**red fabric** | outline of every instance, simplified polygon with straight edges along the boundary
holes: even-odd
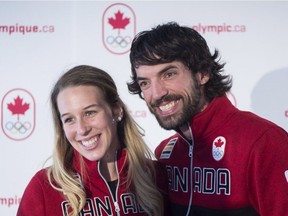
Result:
[[[67,202],[63,194],[52,188],[48,181],[45,168],[36,173],[25,190],[16,216],[56,216],[65,215],[65,208],[67,211]],[[98,170],[98,162],[92,162],[85,159],[86,168],[89,175],[85,186],[87,193],[87,200],[86,205],[83,210],[86,216],[91,215],[117,215],[115,211],[112,195],[105,180],[101,176]],[[121,168],[125,167],[126,151],[123,150],[118,152],[117,168],[119,173],[120,178],[119,187],[117,192],[118,204],[120,208],[120,215],[125,215],[142,216],[146,215],[135,202],[133,194],[126,190],[126,186],[123,182],[127,170]],[[162,185],[163,177],[159,176],[158,180],[159,186],[165,190],[165,183]],[[78,161],[79,160],[75,159],[74,164]],[[77,166],[74,167],[78,170]]]
[[[229,210],[252,207],[260,216],[288,216],[288,183],[284,173],[288,168],[288,136],[286,131],[272,123],[249,112],[240,111],[232,105],[226,97],[214,99],[206,109],[194,117],[190,123],[194,139],[193,153],[193,157],[189,157],[189,148],[192,146],[178,133],[161,142],[161,144],[156,148],[155,153],[160,162],[166,165],[169,179],[170,197],[171,202],[176,205],[181,205],[188,209],[188,205],[191,194],[193,199],[192,208],[202,207],[203,211],[210,210],[211,214],[204,215],[213,215],[213,210],[222,210],[225,214],[225,210]],[[225,150],[222,150],[223,157],[218,161],[213,158],[213,141],[218,137],[224,137],[226,140]],[[193,169],[193,194],[190,193],[191,189],[191,170]],[[192,161],[193,168],[189,165]],[[170,147],[167,145],[170,140]],[[224,143],[219,142],[220,146]],[[173,147],[171,151],[171,142]]]

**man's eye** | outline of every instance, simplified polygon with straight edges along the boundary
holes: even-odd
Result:
[[[165,78],[169,78],[175,75],[177,73],[173,72],[168,72],[165,74]]]
[[[140,88],[144,88],[148,86],[148,82],[144,81],[140,81],[142,82],[138,82],[138,83],[140,87]]]
[[[140,87],[147,85],[146,84],[146,82],[140,82],[138,83]]]

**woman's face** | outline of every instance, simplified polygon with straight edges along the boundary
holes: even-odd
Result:
[[[118,115],[114,116],[113,111],[103,98],[102,92],[99,88],[92,86],[76,86],[74,87],[67,87],[60,92],[57,98],[57,103],[60,116],[65,134],[70,143],[82,156],[91,161],[104,160],[110,160],[114,159],[115,151],[120,148],[120,146],[117,134],[117,123],[114,119],[117,119]]]

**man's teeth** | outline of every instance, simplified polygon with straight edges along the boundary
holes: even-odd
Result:
[[[95,137],[87,141],[82,141],[82,144],[87,147],[88,147],[94,144],[98,139],[99,138]]]
[[[159,106],[160,110],[163,111],[167,111],[171,109],[176,105],[175,101],[173,101],[168,104],[161,106]]]

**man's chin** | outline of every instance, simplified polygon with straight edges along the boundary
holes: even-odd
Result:
[[[156,117],[158,118],[156,118],[159,124],[163,129],[168,130],[176,130],[174,129],[178,126],[177,125],[171,118],[169,119],[163,119]]]
[[[163,129],[168,130],[174,130],[177,128],[173,125],[160,123],[159,121],[159,124]]]

